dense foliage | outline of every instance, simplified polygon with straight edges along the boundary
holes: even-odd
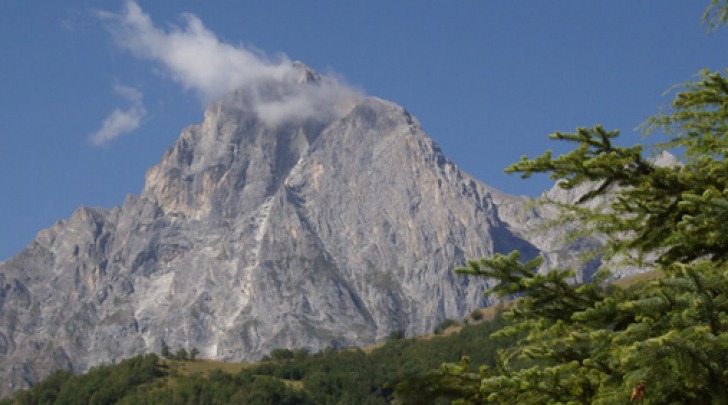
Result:
[[[556,132],[551,138],[576,144],[574,150],[555,158],[550,151],[532,160],[526,157],[506,170],[527,177],[535,173],[548,173],[563,189],[590,186],[575,205],[546,200],[564,210],[564,221],[580,221],[580,235],[601,235],[608,241],[603,254],[615,264],[636,266],[660,275],[652,280],[622,289],[604,282],[609,271],[605,267],[591,283],[574,286],[567,281],[574,275],[569,269],[554,269],[544,275],[536,273],[541,259],[523,263],[516,252],[470,262],[459,272],[491,278],[499,283],[486,294],[517,298],[513,307],[503,316],[511,322],[493,336],[524,336],[517,344],[500,351],[495,367],[471,368],[467,361],[443,365],[429,386],[458,393],[456,403],[560,404],[612,404],[629,402],[634,388],[645,384],[645,404],[728,404],[728,162],[728,79],[724,73],[703,71],[697,80],[679,87],[669,108],[649,119],[644,128],[646,132],[666,136],[667,141],[646,147],[621,147],[614,143],[619,131],[608,131],[599,126],[570,133]],[[712,29],[725,22],[728,9],[725,1],[713,1],[705,16]],[[649,151],[654,157],[666,151],[679,155],[679,162],[664,165],[644,156]],[[409,393],[407,385],[402,385],[403,397]]]
[[[151,382],[163,375],[163,371],[159,368],[159,358],[154,354],[125,360],[115,366],[101,366],[94,369],[86,375],[75,377],[69,372],[64,370],[56,371],[48,378],[34,386],[32,390],[15,392],[14,401],[7,400],[0,403],[31,404],[109,404],[117,402],[130,393],[140,385]]]
[[[217,369],[202,372],[194,371],[194,364],[203,364],[203,360],[179,359],[167,349],[168,359],[164,360],[155,355],[133,358],[114,365],[96,367],[84,375],[74,376],[66,371],[58,371],[29,390],[16,392],[11,400],[0,401],[1,404],[284,404],[388,404],[394,399],[394,388],[399,381],[422,378],[441,363],[456,361],[463,356],[470,356],[475,364],[493,364],[497,347],[491,344],[489,335],[504,325],[501,319],[474,325],[465,325],[460,332],[426,338],[404,339],[402,333],[393,333],[385,344],[367,353],[359,349],[345,350],[328,349],[320,353],[310,354],[304,350],[275,349],[264,362],[242,366],[235,372],[227,372]],[[183,373],[179,365],[189,365],[193,371]]]

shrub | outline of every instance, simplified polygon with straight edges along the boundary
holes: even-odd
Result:
[[[450,327],[458,324],[458,322],[454,320],[450,319],[447,319],[443,321],[434,329],[434,333],[438,335],[442,334],[446,329]]]

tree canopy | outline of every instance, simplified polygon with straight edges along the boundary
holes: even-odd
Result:
[[[515,305],[503,315],[510,322],[493,336],[521,337],[516,344],[500,351],[495,366],[474,370],[466,362],[441,366],[432,383],[461,393],[456,403],[521,403],[601,404],[628,403],[633,388],[644,382],[646,389],[645,403],[706,404],[728,404],[728,162],[728,72],[701,71],[696,79],[675,88],[672,104],[645,122],[644,133],[665,136],[665,142],[627,147],[617,145],[618,131],[596,126],[569,133],[555,132],[550,138],[576,145],[570,152],[555,157],[550,150],[535,159],[525,157],[505,170],[526,178],[536,173],[547,173],[565,190],[588,184],[587,190],[574,205],[544,200],[544,204],[557,204],[567,219],[580,221],[580,234],[600,234],[605,238],[604,259],[620,259],[619,264],[635,266],[656,276],[624,288],[605,282],[609,270],[605,266],[589,284],[570,284],[571,269],[553,269],[544,274],[536,271],[541,263],[540,258],[523,263],[517,252],[471,261],[458,272],[494,279],[496,285],[485,293],[515,298]],[[711,31],[728,21],[728,4],[722,0],[713,0],[703,18]],[[654,158],[667,151],[680,158],[668,165]]]

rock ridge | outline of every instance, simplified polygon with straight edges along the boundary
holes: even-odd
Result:
[[[529,240],[526,230],[541,218],[522,214],[528,200],[506,195],[475,180],[447,159],[410,113],[394,103],[374,97],[351,96],[335,114],[302,116],[273,124],[248,107],[245,91],[236,91],[208,106],[202,124],[185,127],[176,143],[164,153],[160,163],[148,170],[141,195],[129,195],[120,207],[109,209],[81,207],[68,219],[40,232],[35,240],[17,256],[0,264],[0,379],[6,382],[2,394],[27,386],[59,367],[82,373],[90,367],[149,352],[159,352],[163,345],[198,349],[202,357],[237,361],[256,360],[277,347],[320,349],[371,344],[399,329],[411,335],[429,332],[445,318],[460,319],[474,309],[491,303],[481,296],[487,281],[459,276],[451,271],[464,260],[519,249],[529,258],[542,252],[555,262],[563,255],[555,246]],[[320,78],[302,67],[299,86],[317,85]]]

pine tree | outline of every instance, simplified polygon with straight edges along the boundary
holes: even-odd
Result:
[[[520,336],[520,343],[500,352],[496,367],[470,371],[466,364],[444,366],[431,383],[443,392],[460,392],[461,403],[587,403],[608,404],[628,402],[632,388],[643,382],[647,388],[646,403],[728,404],[728,162],[728,73],[702,71],[698,79],[678,87],[671,105],[647,121],[643,129],[647,133],[664,133],[668,141],[647,146],[621,147],[614,142],[620,132],[607,130],[602,127],[579,128],[573,133],[556,132],[551,138],[576,144],[572,151],[555,158],[550,150],[535,159],[523,158],[505,171],[528,177],[536,173],[548,173],[562,188],[569,189],[588,183],[591,189],[572,206],[549,200],[563,211],[565,220],[579,220],[581,235],[602,234],[607,241],[603,257],[654,270],[660,276],[624,289],[605,282],[609,271],[603,268],[589,284],[571,285],[569,269],[554,269],[542,275],[536,272],[541,259],[523,262],[517,253],[471,261],[458,272],[490,278],[498,282],[487,294],[516,298],[514,306],[504,314],[510,323],[493,336]],[[711,31],[728,20],[728,1],[713,0],[703,18]],[[644,156],[649,152],[653,158],[666,151],[679,152],[679,164],[661,165]],[[608,203],[589,205],[602,195]]]

